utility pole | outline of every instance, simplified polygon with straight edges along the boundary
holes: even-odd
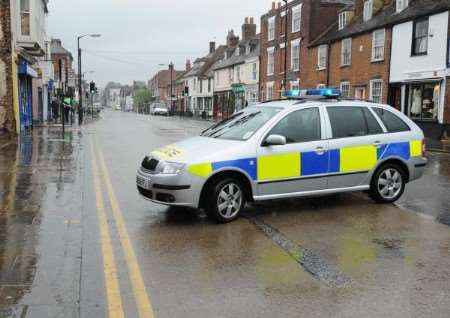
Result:
[[[174,65],[172,61],[169,65],[170,75],[170,82],[171,80],[170,87],[170,94],[171,108],[171,112],[175,111],[174,110],[173,97],[173,77]]]
[[[287,65],[287,61],[288,53],[287,55],[288,45],[288,0],[283,0],[285,4],[285,51],[284,70],[284,81],[283,90],[286,91],[287,89],[287,77],[288,79],[287,73],[288,69]]]

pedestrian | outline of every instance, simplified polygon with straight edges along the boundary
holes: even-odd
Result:
[[[57,99],[53,99],[53,100],[51,104],[52,114],[52,118],[54,122],[58,122],[57,121],[59,114],[59,103]]]

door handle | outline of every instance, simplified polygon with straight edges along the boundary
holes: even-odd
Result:
[[[326,151],[324,147],[318,146],[320,147],[317,147],[315,148],[315,152],[319,155],[321,155],[325,154]]]
[[[380,141],[375,141],[373,144],[373,146],[378,148],[382,146],[382,142]]]

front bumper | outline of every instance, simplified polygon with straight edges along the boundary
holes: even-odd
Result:
[[[140,168],[137,172],[136,179],[137,188],[140,194],[146,199],[156,203],[171,206],[183,206],[196,208],[198,204],[195,193],[189,179],[182,175],[160,175],[147,173]]]

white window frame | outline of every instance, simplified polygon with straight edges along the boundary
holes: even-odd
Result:
[[[383,93],[383,81],[380,79],[374,79],[370,81],[370,100],[377,103],[382,103]],[[374,90],[375,90],[374,87],[375,84],[379,84],[380,85],[379,90],[379,96],[377,95],[375,97],[380,99],[378,100],[375,99]]]
[[[294,81],[290,81],[290,89],[293,90],[299,90],[300,88],[300,82],[298,79]]]
[[[266,96],[266,100],[273,100],[273,94],[274,82],[268,82],[267,85]]]
[[[347,12],[345,11],[343,12],[341,12],[338,17],[338,30],[343,30],[347,23]]]
[[[324,83],[321,83],[317,84],[316,88],[318,89],[322,89],[326,88],[326,85]]]
[[[241,69],[240,66],[237,66],[236,69],[236,79],[239,84],[241,81],[241,71],[240,73]]]
[[[275,16],[268,18],[268,41],[271,41],[275,39]]]
[[[301,31],[302,17],[302,4],[300,4],[292,8],[292,33],[298,32]]]
[[[323,70],[327,68],[327,59],[328,49],[328,45],[324,44],[325,45],[320,45],[318,48],[318,54],[317,52],[318,59],[317,66],[318,70]]]
[[[365,0],[364,3],[363,16],[363,20],[366,21],[370,20],[372,18],[373,14],[373,0]]]
[[[254,81],[258,80],[258,70],[257,68],[258,66],[256,62],[255,62],[253,63],[252,64],[252,78]]]
[[[291,41],[291,71],[299,71],[300,69],[300,39],[296,39],[296,40]],[[295,53],[295,49],[298,49],[297,53],[296,51]],[[296,56],[296,60],[295,58]]]
[[[340,91],[342,95],[342,96],[349,97],[350,97],[350,93],[351,85],[349,81],[344,81],[340,83]],[[347,87],[347,94],[344,94],[345,89],[344,88],[346,85]]]
[[[346,38],[341,41],[341,66],[350,66],[352,61],[352,38]],[[349,52],[348,56],[345,55],[346,51],[347,48]],[[348,44],[348,48],[347,46]]]
[[[401,12],[408,7],[409,3],[409,0],[396,0],[396,12],[399,13]]]
[[[374,31],[373,30],[372,39],[372,62],[384,61],[385,41],[385,29],[379,29]],[[377,36],[378,34],[382,34],[382,45],[378,45],[377,42],[378,41]],[[383,53],[380,56],[376,56],[377,50],[377,48],[382,48],[381,52]]]
[[[18,2],[20,13],[19,21],[20,29],[20,35],[24,37],[30,37],[31,35],[32,22],[31,19],[31,0],[26,0],[28,10],[26,10],[21,6],[21,2],[22,1],[18,0]],[[25,15],[26,16],[28,20],[28,33],[24,33],[24,31],[22,28],[22,18],[23,20]]]
[[[274,74],[275,68],[275,52],[274,47],[272,47],[267,49],[267,57],[268,55],[267,64],[267,75],[270,76]]]

